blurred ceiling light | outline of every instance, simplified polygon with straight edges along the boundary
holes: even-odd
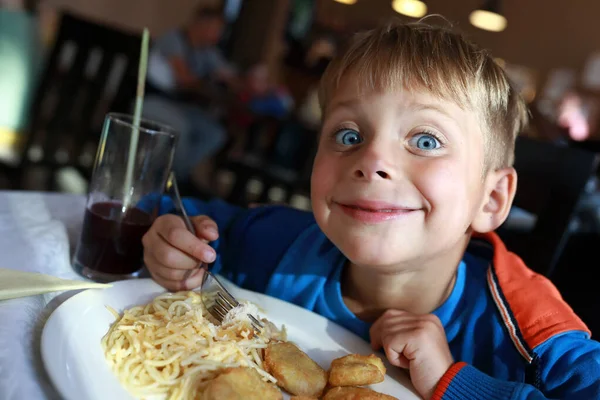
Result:
[[[334,0],[334,1],[344,4],[351,5],[356,3],[358,1],[356,0]]]
[[[392,8],[397,12],[404,15],[415,18],[420,18],[426,15],[427,11],[427,5],[423,2],[419,0],[393,0],[392,4]]]
[[[504,30],[507,25],[507,20],[500,12],[500,0],[486,0],[483,6],[471,13],[469,19],[472,25],[481,29],[494,32],[499,32]]]

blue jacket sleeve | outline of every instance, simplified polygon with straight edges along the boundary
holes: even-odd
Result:
[[[217,199],[205,202],[194,198],[183,198],[183,204],[187,213],[191,216],[206,215],[213,219],[217,224],[219,231],[221,237],[221,232],[226,232],[236,218],[243,215],[249,211],[247,209],[232,205],[220,199]],[[159,215],[174,213],[174,206],[171,198],[167,196],[162,196],[159,209]]]
[[[462,363],[455,364],[441,380],[434,394],[433,399],[454,400],[472,398],[483,398],[491,400],[531,400],[554,399],[600,399],[600,343],[589,339],[584,332],[571,332],[551,338],[535,349],[541,361],[540,368],[541,386],[539,390],[531,385],[521,383],[502,381],[489,376],[469,365]]]

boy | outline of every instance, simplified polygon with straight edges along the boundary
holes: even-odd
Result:
[[[589,339],[590,333],[546,279],[531,272],[492,232],[505,221],[515,193],[517,177],[512,166],[515,138],[527,122],[526,107],[501,70],[486,53],[447,29],[418,24],[386,26],[355,37],[342,55],[333,60],[322,80],[320,94],[323,113],[323,124],[311,182],[313,215],[284,207],[263,207],[244,211],[221,203],[187,202],[188,211],[203,215],[195,218],[199,239],[187,232],[181,219],[170,214],[159,217],[144,238],[146,264],[155,280],[172,290],[197,288],[203,275],[198,269],[183,283],[181,279],[200,262],[215,262],[214,270],[241,286],[293,302],[337,322],[371,342],[374,349],[383,348],[391,365],[409,369],[412,382],[422,398],[447,399],[600,399],[600,344]]]

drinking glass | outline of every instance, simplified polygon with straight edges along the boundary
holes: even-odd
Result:
[[[137,146],[133,159],[130,183],[126,179],[129,160],[129,153],[134,135],[133,117],[125,114],[109,113],[105,119],[97,151],[94,168],[88,192],[83,225],[72,263],[75,270],[84,276],[99,282],[107,282],[138,277],[143,267],[143,253],[142,238],[157,216],[160,202],[172,164],[177,136],[176,132],[170,127],[150,120],[142,119],[140,123]]]

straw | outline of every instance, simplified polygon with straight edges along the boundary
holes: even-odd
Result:
[[[133,128],[129,150],[124,189],[125,193],[122,212],[125,212],[131,202],[132,188],[133,172],[138,145],[140,124],[143,102],[148,59],[148,54],[149,32],[147,28],[144,28],[143,32],[138,72],[138,80],[133,121]]]

